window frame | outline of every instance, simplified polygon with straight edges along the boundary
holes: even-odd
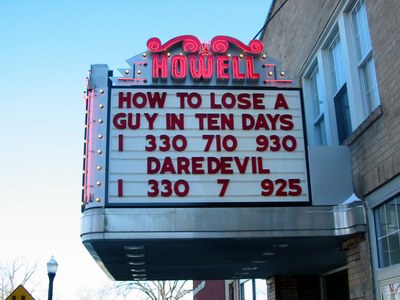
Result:
[[[240,300],[259,300],[266,299],[268,296],[268,288],[265,279],[258,279],[254,278],[252,279],[240,279],[239,282],[239,292],[240,290],[239,296]],[[246,298],[245,295],[245,289],[246,291],[245,285],[250,283],[251,287],[251,299]],[[258,289],[258,284],[256,283],[260,283],[261,280],[264,283],[265,287],[265,291],[260,292]],[[265,294],[265,295],[262,294],[266,293]]]
[[[316,73],[318,72],[320,77],[320,84],[323,85],[323,76],[321,75],[321,71],[318,64],[317,59],[315,59],[306,76],[304,79],[305,84],[305,88],[307,89],[306,93],[311,100],[309,103],[306,103],[307,109],[305,110],[311,111],[309,119],[309,122],[306,122],[308,137],[309,144],[314,145],[318,145],[325,146],[329,144],[328,138],[327,121],[326,111],[327,111],[326,105],[325,96],[323,92],[324,88],[322,86],[318,86],[317,83]],[[317,98],[320,104],[314,103]],[[315,112],[317,104],[319,112]],[[322,131],[318,133],[318,129]]]
[[[400,210],[398,210],[400,203],[400,196],[398,195],[385,201],[373,209],[374,219],[374,225],[376,229],[375,239],[377,244],[378,264],[380,268],[384,268],[389,267],[393,265],[400,264],[400,258],[399,254],[400,250],[400,222],[399,218]],[[388,226],[383,234],[382,232],[382,223],[386,228],[390,223],[388,219],[389,214],[387,209],[389,205],[394,205],[395,213],[395,228],[390,229]],[[393,257],[395,248],[391,247],[390,242],[390,238],[394,236],[395,234],[398,240],[397,255],[398,257],[396,262],[393,262]],[[385,257],[383,253],[383,245],[385,239],[386,241],[388,252],[388,264],[385,263]],[[382,210],[383,210],[385,219],[383,223],[379,222],[381,217]],[[393,204],[390,203],[393,202]]]
[[[346,70],[342,70],[340,69],[340,62],[336,61],[335,52],[332,50],[334,49],[333,44],[339,44],[339,52],[341,56],[341,60],[343,63],[345,54],[344,52],[342,40],[340,33],[338,29],[334,29],[330,39],[326,47],[326,51],[328,54],[328,60],[329,78],[330,84],[332,91],[331,93],[332,97],[335,97],[346,83],[347,81]],[[338,82],[338,78],[342,80],[342,82]],[[340,72],[337,71],[340,70]]]
[[[377,83],[375,63],[374,61],[373,54],[372,44],[367,16],[367,13],[364,0],[359,0],[354,2],[354,3],[348,12],[348,17],[354,41],[355,49],[354,49],[356,60],[356,64],[359,74],[360,85],[362,101],[364,117],[367,118],[380,104],[379,92]],[[357,41],[357,36],[362,30],[358,29],[358,34],[355,25],[355,17],[353,13],[357,8],[360,3],[362,3],[360,9],[365,15],[364,21],[368,23],[362,25],[367,32],[367,43],[369,47],[365,53],[360,53],[360,47]],[[372,96],[372,102],[368,95],[370,89]],[[373,75],[369,69],[372,64]],[[365,83],[369,79],[370,84]],[[365,74],[369,71],[369,75]]]
[[[370,235],[370,245],[374,275],[375,279],[374,282],[377,295],[381,295],[383,287],[389,283],[400,282],[400,263],[384,267],[379,266],[379,258],[377,236],[378,229],[376,225],[375,210],[387,202],[396,197],[400,197],[400,176],[398,176],[393,179],[377,190],[373,192],[366,197],[366,207],[368,219],[372,221],[368,223]]]

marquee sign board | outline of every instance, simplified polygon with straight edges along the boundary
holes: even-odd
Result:
[[[100,80],[92,73],[88,85],[83,201],[85,206],[104,204],[109,207],[134,206],[201,206],[306,205],[310,203],[306,148],[303,120],[301,90],[291,87],[292,83],[263,52],[263,44],[259,41],[252,41],[248,46],[230,37],[216,37],[208,44],[202,44],[193,36],[176,37],[163,45],[156,37],[148,41],[148,51],[129,60],[130,68],[120,70],[123,76]]]

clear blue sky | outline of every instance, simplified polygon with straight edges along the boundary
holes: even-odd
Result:
[[[58,299],[78,299],[74,293],[86,285],[94,286],[103,285],[108,279],[94,262],[81,243],[79,235],[84,119],[84,104],[82,98],[84,79],[91,64],[106,63],[113,69],[126,67],[125,59],[146,50],[146,41],[153,36],[159,37],[163,42],[181,34],[193,34],[203,41],[208,41],[216,35],[229,35],[248,43],[264,24],[271,0],[210,0],[194,1],[74,0],[1,0],[0,5],[0,174],[0,235],[2,239],[0,249],[0,264],[19,255],[38,262],[42,268],[38,274],[38,281],[42,282],[43,293],[35,296],[45,295],[47,286],[46,261],[54,254],[60,265],[54,285]]]

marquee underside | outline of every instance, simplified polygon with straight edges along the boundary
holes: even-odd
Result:
[[[352,205],[309,207],[265,208],[191,208],[151,209],[145,208],[131,209],[96,209],[85,211],[82,221],[83,243],[103,270],[114,280],[160,280],[193,279],[263,278],[282,274],[317,275],[342,266],[346,264],[345,252],[340,249],[342,243],[352,235],[365,231],[365,223],[362,205],[353,203]],[[223,209],[224,215],[219,214]]]

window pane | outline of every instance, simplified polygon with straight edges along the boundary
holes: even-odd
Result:
[[[393,198],[393,200],[385,204],[386,210],[386,218],[387,230],[387,234],[390,234],[398,230],[397,213],[396,208],[395,201]]]
[[[394,197],[393,199],[387,202],[374,210],[374,214],[375,220],[377,241],[378,247],[379,263],[380,267],[385,267],[391,265],[400,263],[400,230],[399,226],[400,222],[400,211],[397,206],[400,205],[400,201]]]
[[[379,238],[387,235],[386,217],[385,212],[385,205],[381,206],[377,209],[375,210],[375,214],[377,237]]]
[[[318,123],[314,125],[315,131],[316,143],[319,145],[327,145],[327,141],[325,123],[324,116],[322,116],[318,122]]]
[[[381,292],[382,300],[399,300],[400,298],[400,282],[394,282],[396,283],[392,283],[381,286]]]
[[[357,63],[359,67],[362,87],[363,87],[363,93],[365,109],[364,108],[365,117],[369,115],[379,104],[379,98],[374,62],[372,55],[372,49],[368,25],[367,14],[364,0],[360,0],[354,7],[351,12],[351,17],[353,25],[354,36],[357,52]]]
[[[400,199],[398,196],[395,200],[396,204],[397,218],[398,223],[397,225],[400,229]]]
[[[316,67],[310,78],[311,82],[311,91],[312,95],[311,96],[313,104],[313,110],[314,119],[317,119],[319,116],[324,110],[323,106],[323,102],[321,100],[319,92],[319,88],[321,88],[321,75],[320,75],[318,67]]]
[[[389,254],[388,243],[388,239],[387,237],[380,239],[378,241],[379,262],[380,267],[385,267],[390,265]]]
[[[324,106],[320,96],[319,90],[321,89],[321,76],[317,65],[310,76],[310,85],[311,95],[310,95],[313,107],[314,128],[315,138],[315,143],[318,145],[327,145],[326,136],[326,131],[324,117]]]
[[[367,15],[365,5],[363,0],[360,0],[354,8],[351,14],[352,16],[354,32],[357,48],[358,61],[360,62],[371,50],[371,44],[369,30],[368,26]]]
[[[336,116],[337,126],[338,132],[339,144],[343,144],[346,138],[349,137],[352,132],[352,128],[351,121],[349,104],[348,100],[347,89],[346,85],[344,85],[334,98]]]
[[[255,280],[256,292],[256,300],[267,300],[267,288],[266,281],[262,279],[257,279]]]
[[[252,282],[253,281],[249,280],[244,283],[243,284],[244,298],[242,299],[247,300],[252,300],[253,298],[253,293]]]
[[[335,93],[342,87],[346,80],[345,81],[345,76],[343,68],[343,60],[341,42],[339,34],[337,34],[332,43],[328,49],[329,50],[331,74],[333,89],[334,93]]]
[[[379,104],[379,98],[377,85],[376,78],[375,68],[374,63],[374,61],[371,57],[361,68],[362,75],[364,83],[364,87],[366,95],[367,105],[367,114],[370,114]]]
[[[390,261],[391,265],[395,264],[400,263],[400,247],[399,234],[397,233],[395,233],[388,236],[389,243],[390,257]]]

